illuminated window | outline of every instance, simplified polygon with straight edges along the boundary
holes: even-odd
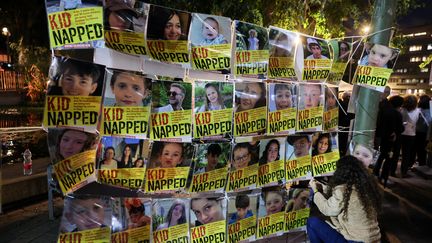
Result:
[[[419,57],[411,57],[410,60],[410,62],[420,62],[421,60],[421,58]]]
[[[420,79],[419,83],[420,82],[421,83],[425,83],[425,79]]]
[[[422,50],[422,46],[420,45],[413,45],[415,46],[410,46],[409,49],[410,52],[417,51],[418,51]]]
[[[428,34],[425,32],[417,32],[419,33],[415,33],[414,36],[422,36]]]
[[[421,67],[420,72],[424,73],[429,71],[428,68],[422,68]]]
[[[413,37],[413,34],[412,33],[410,34],[403,35],[403,37]]]
[[[428,44],[427,49],[428,50],[432,50],[432,44]]]
[[[426,61],[427,60],[427,56],[423,56],[422,59],[422,61]]]

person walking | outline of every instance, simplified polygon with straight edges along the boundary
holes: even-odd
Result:
[[[401,177],[406,177],[408,171],[410,167],[412,167],[415,162],[415,158],[416,154],[415,146],[416,126],[419,116],[420,111],[417,107],[417,97],[413,95],[409,95],[404,98],[404,102],[402,106],[402,118],[404,126],[404,131],[401,138],[402,156],[401,173]]]

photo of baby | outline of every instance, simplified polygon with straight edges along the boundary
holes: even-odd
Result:
[[[366,66],[380,67],[384,68],[388,68],[392,69],[394,67],[395,61],[397,57],[399,54],[399,50],[397,49],[388,47],[383,45],[371,43],[366,43],[362,58],[360,60],[359,65]]]
[[[203,14],[193,13],[192,18],[190,34],[190,40],[193,47],[203,46],[207,46],[223,44],[227,44],[231,43],[231,19],[224,17],[220,16],[208,15]]]
[[[151,152],[150,163],[150,168],[165,168],[186,167],[191,165],[191,161],[193,152],[193,147],[191,143],[164,142],[155,141],[152,146]]]

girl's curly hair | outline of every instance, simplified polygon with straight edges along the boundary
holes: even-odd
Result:
[[[334,188],[339,185],[345,185],[346,187],[343,197],[343,217],[346,218],[351,194],[354,189],[358,192],[360,201],[366,213],[367,218],[371,219],[379,213],[381,208],[381,196],[375,178],[370,174],[359,160],[353,156],[349,155],[341,158],[336,164],[336,170],[329,183],[329,190],[327,190],[326,198],[330,197]]]

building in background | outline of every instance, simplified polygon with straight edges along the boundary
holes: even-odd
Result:
[[[431,72],[432,66],[432,24],[413,27],[408,27],[401,30],[402,35],[405,39],[405,45],[397,61],[390,79],[389,82],[390,87],[396,92],[403,94],[411,94],[420,95],[425,94],[432,95],[432,76]],[[428,65],[422,66],[420,65],[424,62],[429,61]]]

